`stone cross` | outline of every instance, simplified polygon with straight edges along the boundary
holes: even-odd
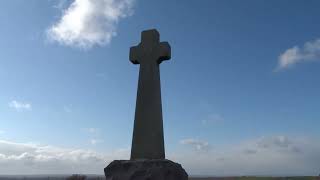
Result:
[[[174,180],[188,180],[188,175],[181,165],[172,161],[165,159],[162,111],[160,82],[159,65],[162,61],[171,59],[171,49],[168,43],[159,41],[159,34],[156,29],[143,31],[141,35],[141,42],[136,46],[130,48],[130,61],[135,64],[140,64],[139,78],[134,125],[131,154],[131,160],[113,160],[104,170],[106,180]]]
[[[134,64],[140,64],[139,78],[134,125],[131,154],[131,160],[142,159],[164,159],[165,157],[163,127],[160,80],[159,65],[162,61],[171,59],[171,49],[168,42],[160,42],[159,32],[155,29],[143,31],[141,34],[141,42],[136,46],[130,47],[130,61]]]

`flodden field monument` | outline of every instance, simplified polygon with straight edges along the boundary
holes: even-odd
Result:
[[[139,78],[134,125],[130,160],[116,160],[112,162],[104,169],[105,175],[107,180],[186,180],[189,178],[187,174],[180,164],[165,159],[165,153],[163,129],[162,109],[159,65],[163,61],[171,59],[171,48],[168,42],[160,42],[160,36],[158,31],[154,29],[143,31],[141,34],[141,42],[136,46],[130,47],[130,61],[134,64],[140,64]]]

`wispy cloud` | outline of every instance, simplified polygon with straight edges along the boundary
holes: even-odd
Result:
[[[92,145],[96,145],[103,142],[103,140],[100,135],[100,129],[91,127],[92,128],[84,128],[84,130],[87,134],[89,138],[89,143]]]
[[[54,8],[56,8],[60,10],[63,10],[64,9],[66,5],[68,0],[54,0],[55,3]]]
[[[284,136],[275,136],[271,137],[267,137],[269,138],[264,137],[257,141],[257,147],[260,147],[265,149],[270,148],[278,147],[283,148],[287,148],[291,145],[294,144],[288,137]]]
[[[320,60],[320,38],[316,40],[307,42],[301,47],[297,46],[295,46],[287,50],[279,56],[278,61],[278,65],[275,70],[277,70],[276,71],[285,69],[290,67],[298,63],[316,61],[316,60]]]
[[[95,45],[104,45],[110,43],[112,38],[116,36],[117,26],[120,19],[130,16],[133,12],[132,7],[135,0],[74,0],[67,9],[63,11],[62,17],[47,30],[47,34],[50,40],[52,40],[64,45],[82,48],[86,49],[90,48]]]
[[[94,128],[92,127],[90,128],[84,128],[84,131],[90,134],[91,135],[98,135],[100,131],[98,128]]]
[[[207,151],[209,148],[209,143],[206,141],[190,138],[188,139],[184,139],[180,141],[180,144],[186,145],[190,145],[196,149],[196,150],[201,151]]]
[[[15,100],[12,101],[8,103],[8,104],[10,108],[13,108],[18,111],[27,110],[31,110],[32,108],[32,107],[31,103],[17,101]]]
[[[201,121],[203,125],[206,125],[214,123],[220,123],[224,121],[224,119],[221,115],[213,113],[214,114],[211,114],[206,118]]]
[[[183,164],[187,171],[203,175],[227,176],[234,175],[273,175],[277,176],[300,175],[319,175],[320,157],[320,143],[319,139],[315,139],[303,137],[292,137],[281,135],[276,135],[246,140],[235,144],[226,144],[218,146],[211,150],[205,153],[186,152],[182,153],[180,152],[175,154],[174,156],[177,161]],[[189,140],[184,142],[187,144],[198,144],[193,140]]]
[[[280,135],[281,136],[270,136],[246,140],[235,144],[233,143],[217,146],[213,149],[205,153],[200,153],[184,149],[177,152],[167,152],[167,158],[181,163],[186,170],[191,175],[213,175],[217,176],[244,175],[279,175],[283,176],[294,175],[318,175],[320,163],[320,143],[319,139],[315,139],[302,137],[292,137]],[[19,143],[11,141],[0,140],[0,174],[15,174],[19,173],[24,174],[62,174],[83,173],[102,174],[105,166],[114,159],[128,159],[130,154],[130,148],[118,149],[101,153],[95,151],[83,149],[62,148],[56,146],[33,144],[35,143]],[[207,143],[200,143],[196,140],[189,139],[181,142],[183,144],[204,144],[205,147]]]
[[[58,174],[56,173],[63,174],[82,173],[103,174],[103,168],[110,162],[114,159],[127,159],[129,156],[129,152],[125,152],[121,151],[121,149],[110,152],[104,154],[100,154],[94,151],[82,149],[71,149],[45,145],[41,145],[29,143],[19,143],[8,141],[0,140],[0,174]]]
[[[90,140],[90,144],[95,145],[104,141],[100,139],[90,139],[89,142]]]

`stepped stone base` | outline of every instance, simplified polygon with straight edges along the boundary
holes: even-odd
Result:
[[[164,159],[162,160],[116,160],[112,162],[104,169],[106,180],[188,180],[188,175],[181,165],[169,160]]]

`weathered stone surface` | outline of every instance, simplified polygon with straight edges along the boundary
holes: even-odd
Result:
[[[159,64],[163,61],[171,59],[171,49],[169,43],[165,42],[160,42],[160,36],[158,31],[154,29],[141,32],[141,42],[136,46],[130,47],[130,61],[135,64],[140,64],[139,78],[134,125],[131,152],[131,160],[140,159],[165,159],[165,150],[164,144],[163,123],[161,98],[160,75]]]
[[[140,66],[138,87],[133,135],[132,142],[131,155],[130,160],[116,160],[112,162],[104,169],[106,180],[188,180],[188,176],[186,172],[180,164],[165,159],[165,154],[163,128],[163,123],[161,97],[160,76],[159,64],[163,61],[171,59],[171,48],[168,42],[160,42],[160,35],[156,29],[143,31],[141,35],[141,42],[136,46],[130,47],[130,61],[134,64],[139,64]]]
[[[104,169],[106,180],[188,180],[188,176],[187,174],[180,164],[174,162],[166,159],[162,159],[160,160],[116,160],[112,162]]]

